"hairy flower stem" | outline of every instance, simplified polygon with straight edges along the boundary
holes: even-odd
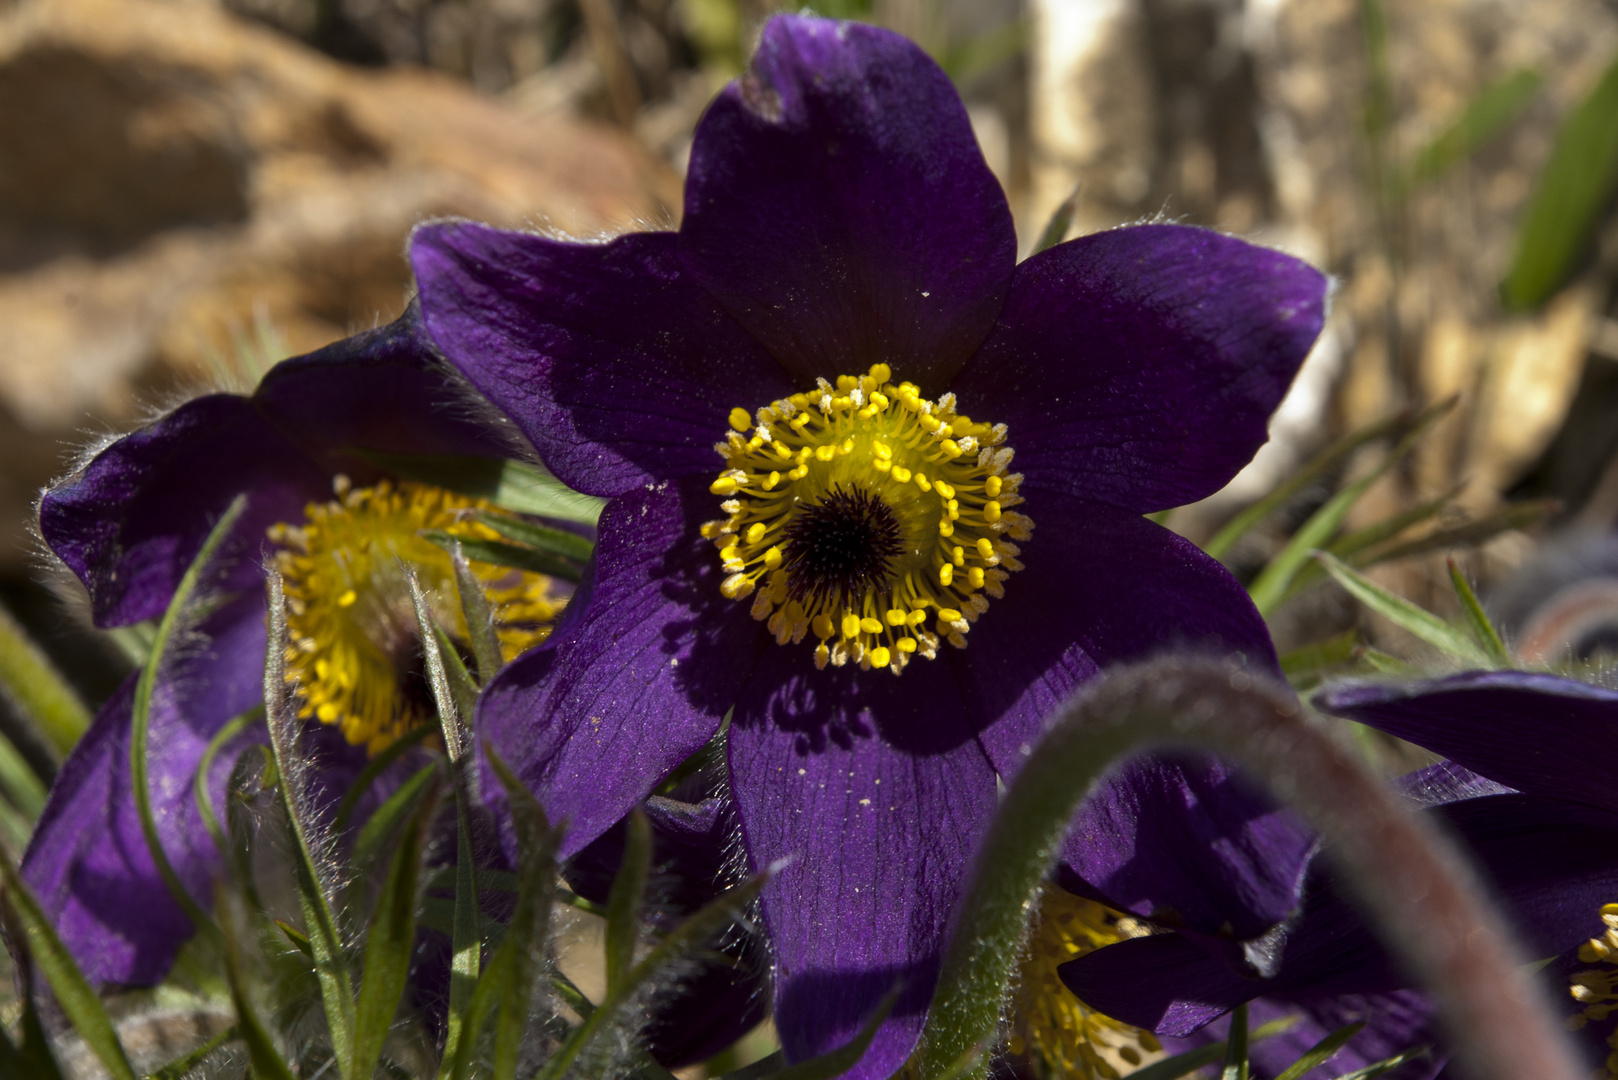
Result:
[[[1557,1020],[1528,974],[1527,961],[1457,848],[1374,776],[1355,753],[1306,716],[1291,692],[1254,674],[1206,659],[1169,658],[1116,669],[1075,698],[1057,715],[1011,787],[990,828],[945,961],[920,1052],[920,1075],[931,1078],[996,1029],[1002,996],[1033,908],[1027,904],[1054,859],[1075,808],[1097,780],[1134,754],[1169,747],[1211,750],[1238,763],[1321,832],[1330,858],[1402,965],[1435,996],[1455,1054],[1471,1080],[1573,1080],[1583,1074]]]

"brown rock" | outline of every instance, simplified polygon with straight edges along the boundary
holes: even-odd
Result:
[[[619,133],[560,116],[527,117],[443,75],[412,69],[351,69],[210,6],[133,0],[25,0],[0,20],[0,242],[0,568],[22,559],[26,500],[78,429],[128,423],[138,390],[204,382],[223,370],[244,373],[279,354],[298,353],[398,314],[411,287],[403,250],[410,230],[421,221],[453,215],[586,237],[671,220],[679,189],[666,170]]]

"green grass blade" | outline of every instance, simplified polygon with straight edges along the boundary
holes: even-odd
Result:
[[[1517,118],[1539,90],[1542,80],[1538,72],[1528,69],[1519,69],[1483,88],[1455,121],[1416,154],[1408,170],[1405,186],[1410,187],[1431,181],[1481,148]]]
[[[582,575],[581,568],[573,562],[535,549],[501,541],[494,541],[463,537],[440,530],[424,530],[419,535],[448,551],[460,550],[471,560],[548,576],[575,583],[580,582]]]
[[[135,1080],[136,1075],[102,1002],[58,936],[38,902],[7,855],[0,853],[0,873],[4,878],[6,901],[16,922],[21,928],[31,960],[44,975],[62,1010],[78,1034],[96,1055],[115,1080]]]
[[[1413,421],[1403,414],[1387,418],[1339,438],[1319,453],[1272,491],[1231,518],[1204,547],[1206,553],[1221,560],[1242,537],[1309,486],[1335,468],[1354,451],[1369,443],[1385,437]]]
[[[593,556],[594,543],[577,534],[500,514],[475,510],[474,517],[512,542],[583,563]]]
[[[1594,242],[1600,218],[1618,182],[1618,59],[1613,61],[1589,96],[1572,110],[1562,123],[1548,161],[1520,221],[1517,246],[1512,264],[1499,290],[1507,308],[1524,311],[1544,304],[1567,282],[1583,254]]]
[[[1424,1045],[1403,1052],[1383,1060],[1339,1076],[1336,1080],[1372,1080],[1408,1062],[1429,1055],[1432,1047]]]
[[[1367,607],[1423,641],[1459,660],[1470,667],[1493,668],[1491,658],[1466,635],[1420,607],[1382,588],[1328,553],[1318,551],[1317,556],[1328,572],[1343,588]]]
[[[389,868],[388,874],[369,926],[364,957],[362,980],[355,1012],[354,1045],[351,1075],[357,1078],[371,1077],[405,990],[415,944],[417,895],[427,823],[432,816],[435,800],[430,793],[420,801],[407,822]]]
[[[1474,638],[1497,667],[1508,668],[1513,666],[1513,660],[1500,635],[1489,619],[1475,593],[1459,569],[1453,557],[1446,559],[1448,573],[1453,587],[1461,604]]]
[[[1481,544],[1506,531],[1527,528],[1542,522],[1561,506],[1556,500],[1546,499],[1514,504],[1478,520],[1452,528],[1439,530],[1392,547],[1368,552],[1353,561],[1361,568],[1446,548],[1469,547]]]
[[[359,871],[370,865],[393,830],[415,807],[438,770],[438,764],[428,764],[409,777],[373,813],[356,837],[351,854],[351,865]]]
[[[1220,1062],[1227,1056],[1227,1042],[1219,1042],[1196,1048],[1152,1063],[1127,1074],[1129,1080],[1177,1080],[1200,1068]],[[1262,1025],[1253,1031],[1250,1042],[1255,1043],[1286,1030],[1294,1025],[1295,1018],[1287,1017]]]
[[[206,1058],[225,1045],[240,1038],[238,1025],[232,1025],[195,1049],[177,1058],[148,1075],[148,1080],[181,1080],[199,1066]]]
[[[1040,235],[1030,255],[1038,254],[1065,241],[1071,229],[1077,207],[1082,185],[1075,185],[1070,194],[1057,206]]]
[[[499,459],[445,455],[398,455],[369,450],[356,450],[360,455],[382,464],[391,474],[487,500],[498,506],[516,512],[592,525],[596,524],[606,500],[572,491],[540,467],[526,463]]]
[[[227,865],[237,865],[239,861],[235,847],[228,841],[218,816],[207,783],[214,762],[222,748],[265,715],[261,702],[240,713],[220,729],[208,743],[193,779],[193,795],[202,821]]]
[[[487,683],[502,666],[502,651],[494,622],[492,610],[480,579],[473,573],[461,547],[457,545],[450,550],[458,597],[477,669],[477,682],[481,685]]]
[[[1446,508],[1464,485],[1458,485],[1442,495],[1333,540],[1324,549],[1354,566],[1366,566],[1375,556],[1362,556],[1363,552],[1394,540],[1405,531],[1436,516]],[[1319,564],[1311,562],[1305,565],[1296,573],[1283,598],[1284,602],[1324,580],[1326,576]]]
[[[1275,1080],[1300,1080],[1305,1074],[1322,1065],[1333,1056],[1367,1025],[1362,1021],[1347,1025],[1329,1034],[1322,1039],[1278,1076]]]
[[[640,933],[640,920],[652,862],[652,833],[646,814],[638,806],[629,816],[623,858],[609,891],[607,923],[605,933],[605,962],[607,994],[619,990],[633,965],[635,947]]]
[[[238,925],[236,915],[228,899],[221,895],[218,906],[224,932],[222,952],[226,979],[237,1016],[236,1028],[248,1049],[253,1080],[298,1080],[276,1047],[274,1038],[254,1007],[248,991],[244,960],[241,950],[244,928]]]
[[[65,678],[4,605],[0,605],[0,691],[14,706],[16,711],[44,735],[58,752],[64,754],[71,750],[90,723],[91,713]]]
[[[1248,1008],[1245,1002],[1236,1007],[1232,1012],[1229,1033],[1227,1039],[1221,1080],[1248,1080],[1249,1072],[1248,1047],[1249,1038],[1248,1021]]]
[[[333,831],[340,835],[345,833],[358,804],[378,777],[403,756],[435,733],[435,729],[429,725],[422,725],[402,735],[380,753],[369,759],[345,794],[333,819]]]
[[[267,574],[269,634],[265,668],[265,702],[272,754],[278,774],[281,803],[294,841],[292,854],[299,898],[328,1025],[341,1076],[348,1080],[366,1080],[353,1076],[354,995],[347,960],[345,944],[333,914],[331,876],[323,870],[328,852],[317,822],[304,806],[306,762],[296,747],[299,725],[285,673],[287,634],[284,592],[280,574],[271,569]]]
[[[1329,667],[1350,662],[1359,643],[1358,630],[1351,629],[1328,639],[1290,651],[1279,658],[1282,673],[1291,681],[1307,678]]]
[[[37,821],[45,803],[47,792],[45,784],[9,738],[0,733],[0,789],[11,803],[29,823]]]
[[[22,988],[25,998],[21,1021],[22,1045],[16,1048],[25,1068],[19,1075],[28,1077],[32,1080],[65,1080],[56,1060],[38,1010],[33,990],[31,977],[24,977]]]
[[[132,709],[132,726],[129,746],[131,781],[139,823],[149,852],[159,874],[171,894],[200,931],[218,933],[213,920],[194,899],[179,879],[162,845],[152,808],[147,760],[149,751],[150,713],[158,675],[169,646],[197,596],[204,575],[217,552],[246,508],[246,495],[238,495],[217,522],[181,579],[167,609],[159,622],[150,652],[137,680]]]

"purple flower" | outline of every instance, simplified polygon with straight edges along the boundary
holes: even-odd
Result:
[[[392,484],[364,452],[506,456],[498,425],[466,412],[445,373],[435,370],[414,306],[400,321],[273,367],[251,396],[221,393],[196,398],[108,446],[43,496],[39,521],[46,542],[86,586],[97,626],[125,625],[161,616],[214,523],[239,493],[247,496],[246,510],[206,574],[207,592],[221,601],[163,661],[153,693],[148,744],[149,789],[160,840],[182,883],[206,907],[223,864],[193,796],[193,780],[209,743],[229,721],[261,704],[266,643],[264,559],[280,561],[294,605],[290,618],[302,709],[313,718],[302,740],[316,761],[317,799],[339,798],[366,759],[365,746],[379,747],[421,718],[426,692],[419,675],[410,605],[392,551],[416,564],[426,586],[444,585],[448,558],[415,534],[424,522],[462,531],[471,527],[457,512],[472,501],[418,485]],[[162,978],[192,926],[157,874],[139,824],[129,778],[133,675],[101,711],[60,772],[25,857],[24,873],[88,976],[97,983],[148,985]],[[263,739],[261,723],[218,753],[206,785],[221,814],[231,763],[246,744]],[[526,578],[509,586],[502,611],[545,599]],[[515,651],[537,639],[530,626],[503,626]],[[442,614],[454,626],[453,591]],[[491,582],[507,572],[484,567]]]
[[[1453,759],[1402,779],[1405,790],[1470,850],[1533,955],[1557,958],[1545,971],[1555,994],[1567,996],[1567,1013],[1581,1024],[1592,1051],[1603,1059],[1614,1053],[1612,1008],[1618,998],[1605,996],[1615,966],[1598,945],[1611,931],[1603,907],[1618,900],[1618,799],[1604,782],[1603,771],[1618,753],[1618,693],[1548,674],[1503,671],[1468,674],[1402,686],[1364,685],[1335,688],[1317,699],[1322,708],[1386,731]],[[1271,941],[1275,962],[1268,978],[1219,956],[1185,934],[1144,938],[1091,954],[1062,972],[1069,986],[1089,1004],[1119,1018],[1169,1036],[1186,1036],[1243,1001],[1265,1001],[1262,1015],[1301,1007],[1308,1031],[1291,1041],[1303,1044],[1354,1018],[1368,1019],[1368,1029],[1349,1047],[1356,1060],[1372,1060],[1412,1044],[1438,1041],[1428,1024],[1432,1008],[1395,967],[1350,902],[1338,893],[1327,866],[1312,867],[1299,916]]]
[[[561,480],[609,499],[593,569],[558,634],[492,682],[479,708],[480,731],[570,828],[568,854],[591,842],[716,733],[728,710],[727,772],[751,866],[785,865],[763,896],[774,954],[777,1024],[790,1059],[844,1044],[892,985],[906,990],[854,1076],[887,1075],[911,1052],[924,1017],[951,908],[1002,777],[1015,773],[1047,712],[1104,665],[1169,647],[1239,651],[1258,666],[1275,663],[1267,632],[1237,582],[1191,544],[1139,516],[1200,498],[1224,485],[1265,440],[1265,424],[1322,325],[1324,278],[1296,260],[1201,229],[1146,225],[1077,239],[1016,265],[1011,217],[948,79],[915,45],[871,26],[782,17],[768,24],[751,70],[712,103],[694,137],[682,229],[584,245],[458,223],[420,230],[411,249],[431,338],[482,393],[512,417]],[[1121,907],[1174,908],[1208,929],[1263,930],[1293,906],[1309,838],[1211,767],[1152,763],[1123,774],[1101,803],[1143,819],[1102,818],[1083,863],[1097,889],[1125,886]],[[1176,829],[1219,840],[1196,868],[1157,863],[1130,845]]]

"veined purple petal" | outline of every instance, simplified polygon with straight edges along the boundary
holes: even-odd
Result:
[[[713,448],[731,430],[727,417],[735,406],[751,411],[806,387],[792,382],[764,349],[724,312],[679,264],[676,233],[635,233],[604,245],[566,243],[466,223],[420,228],[411,245],[428,331],[453,365],[518,425],[559,479],[590,495],[615,496],[659,479],[693,475],[716,476],[724,464]]]
[[[168,891],[152,862],[136,812],[129,767],[131,719],[136,676],[132,676],[101,711],[60,772],[25,856],[22,872],[85,974],[96,984],[153,985],[165,975],[177,951],[196,929]],[[202,626],[207,641],[195,652],[177,654],[156,686],[150,714],[148,774],[153,814],[167,857],[189,892],[204,908],[212,905],[212,879],[222,871],[221,856],[203,824],[193,796],[193,779],[208,742],[226,722],[261,700],[263,661],[266,645],[262,592],[236,599]],[[223,812],[225,788],[235,757],[255,736],[245,735],[216,758],[209,784],[216,808]]]
[[[721,597],[718,566],[711,543],[698,537],[697,528],[712,511],[706,481],[690,481],[619,496],[603,512],[593,566],[550,640],[506,667],[485,690],[478,709],[478,732],[540,799],[552,821],[569,823],[561,854],[571,856],[621,819],[665,776],[712,737],[767,641],[762,625],[750,619],[746,607]],[[500,790],[492,775],[484,784],[488,793]]]
[[[879,360],[935,397],[989,332],[1006,294],[1015,259],[1015,236],[1005,196],[982,158],[964,109],[949,79],[919,48],[893,32],[862,24],[780,16],[767,24],[750,72],[719,94],[697,128],[690,163],[681,236],[686,263],[709,291],[800,381],[860,373]]]
[[[1618,774],[1618,692],[1548,674],[1511,671],[1473,673],[1406,685],[1341,686],[1321,694],[1315,701],[1324,710],[1376,727],[1444,755],[1482,775],[1523,792],[1582,801],[1618,812],[1618,792],[1611,779]]]
[[[258,554],[267,526],[282,520],[300,520],[305,502],[330,492],[330,477],[320,471],[241,397],[217,393],[188,402],[149,426],[112,443],[75,476],[45,493],[40,509],[41,533],[54,552],[76,573],[89,591],[96,625],[115,626],[159,616],[217,520],[238,492],[250,492],[249,504],[223,552],[231,557],[229,575],[218,587],[229,590],[263,589]]]
[[[756,870],[786,861],[762,898],[776,962],[776,1024],[789,1059],[800,1060],[835,1048],[853,1038],[885,993],[902,984],[899,1001],[858,1066],[844,1076],[856,1080],[889,1076],[914,1049],[933,991],[947,925],[971,856],[995,805],[994,775],[971,735],[950,670],[938,663],[914,662],[901,678],[849,669],[813,670],[806,650],[771,647],[737,703],[728,739],[732,787],[751,864]]]
[[[1289,256],[1199,228],[1150,224],[1079,237],[1021,263],[995,331],[953,384],[963,409],[975,417],[1006,423],[1029,487],[1051,488],[1144,513],[1203,499],[1229,481],[1267,439],[1267,422],[1323,326],[1326,280],[1318,271]]]

